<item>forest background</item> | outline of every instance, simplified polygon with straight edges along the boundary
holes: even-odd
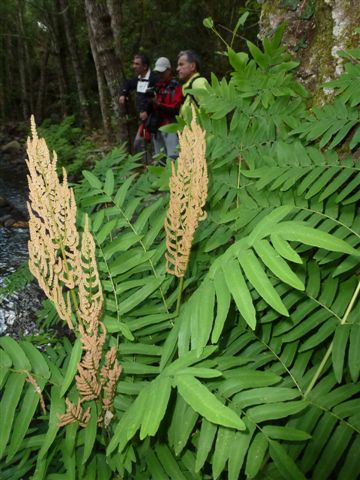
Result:
[[[39,125],[45,118],[57,124],[68,115],[75,115],[77,126],[85,127],[88,132],[93,128],[103,127],[108,140],[129,140],[129,121],[132,125],[136,115],[130,102],[129,111],[121,111],[116,97],[124,78],[132,75],[131,62],[133,54],[139,51],[147,52],[154,62],[158,56],[169,56],[175,70],[178,52],[188,47],[201,54],[203,74],[209,78],[211,72],[225,76],[229,71],[225,57],[220,54],[223,50],[223,42],[220,36],[237,50],[246,49],[246,39],[259,45],[259,37],[270,34],[284,20],[288,25],[283,42],[301,62],[297,75],[315,94],[315,102],[322,82],[332,79],[341,69],[338,56],[334,55],[337,49],[355,47],[357,40],[353,30],[360,22],[360,12],[356,1],[322,0],[280,0],[272,1],[240,0],[219,2],[213,1],[122,0],[84,0],[5,0],[0,4],[0,117],[2,121],[28,121],[30,113],[34,113]],[[211,18],[219,34],[215,35],[203,26],[202,19]],[[233,37],[232,32],[240,15],[246,11],[250,14],[245,23],[238,27]]]
[[[357,1],[279,1],[211,3],[119,2],[89,0],[71,2],[2,2],[2,117],[28,133],[28,115],[34,110],[40,124],[39,138],[33,123],[28,143],[30,242],[29,247],[30,269],[48,297],[37,316],[38,334],[20,338],[0,337],[0,446],[0,476],[5,479],[182,479],[348,479],[360,476],[360,405],[358,396],[360,371],[359,274],[359,201],[360,87],[359,10]],[[132,113],[118,111],[117,90],[134,52],[144,47],[156,56],[166,54],[174,61],[178,50],[191,46],[202,54],[211,86],[201,94],[197,123],[185,126],[177,165],[144,168],[125,148],[97,148],[99,138],[127,139]],[[72,189],[44,143],[42,135],[71,175]],[[181,270],[178,280],[168,268],[177,254]],[[25,276],[23,269],[8,278],[14,283]],[[177,247],[183,237],[188,251]]]
[[[38,124],[46,118],[58,123],[68,115],[75,115],[77,125],[89,130],[103,126],[108,138],[117,139],[128,140],[127,120],[134,120],[135,113],[130,102],[130,111],[121,111],[117,101],[118,93],[124,79],[133,75],[131,68],[132,57],[136,52],[143,51],[149,55],[153,63],[158,56],[170,57],[175,72],[178,51],[189,47],[202,55],[204,75],[209,76],[211,71],[225,74],[226,66],[222,57],[213,52],[222,49],[220,40],[202,25],[202,18],[212,16],[225,38],[232,34],[229,26],[234,24],[245,7],[250,8],[252,18],[245,34],[252,39],[256,37],[260,7],[257,2],[227,1],[221,3],[201,1],[115,1],[42,0],[37,1],[13,0],[0,3],[1,38],[0,55],[0,119],[28,121],[30,112],[35,114]],[[244,44],[244,37],[237,37],[237,45]]]

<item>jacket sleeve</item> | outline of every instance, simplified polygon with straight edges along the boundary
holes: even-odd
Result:
[[[130,79],[125,80],[122,86],[120,93],[120,95],[128,96],[128,95],[130,91],[136,90],[137,86],[137,78],[135,77]]]

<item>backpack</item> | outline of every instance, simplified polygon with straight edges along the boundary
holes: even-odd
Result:
[[[154,110],[149,114],[147,119],[145,123],[145,129],[151,133],[156,133],[161,125],[161,118],[158,110]],[[176,87],[179,85],[176,80],[172,80],[168,83],[160,95],[164,98],[170,93],[170,97],[172,102],[174,96]]]
[[[169,82],[169,83],[165,88],[163,92],[162,91],[162,95],[163,99],[169,93],[170,93],[171,101],[172,101],[174,96],[176,87],[180,86],[179,85],[177,81],[173,79]]]

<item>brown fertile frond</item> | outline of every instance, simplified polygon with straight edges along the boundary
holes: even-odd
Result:
[[[121,373],[122,369],[120,365],[117,360],[116,355],[117,350],[116,347],[112,347],[106,354],[106,360],[104,365],[101,371],[101,382],[104,386],[103,391],[104,391],[103,402],[103,410],[105,411],[104,420],[106,427],[110,423],[112,416],[108,414],[111,413],[116,384]]]
[[[87,408],[85,413],[81,405],[81,401],[79,398],[77,405],[73,404],[67,397],[65,400],[67,407],[66,412],[60,416],[58,413],[59,423],[59,427],[61,427],[72,423],[76,421],[79,422],[80,426],[85,427],[88,422],[90,418],[90,407]]]
[[[83,332],[80,339],[82,344],[82,348],[85,353],[80,363],[84,368],[89,369],[98,370],[102,356],[103,350],[103,346],[105,342],[105,334],[103,331],[102,335],[98,335],[98,331],[95,334],[91,335],[84,333]]]
[[[179,136],[180,152],[177,162],[177,170],[172,163],[172,175],[170,179],[170,198],[168,211],[165,223],[167,253],[165,254],[167,272],[179,277],[184,277],[187,268],[194,234],[198,225],[198,222],[206,218],[205,206],[208,188],[208,177],[205,153],[206,146],[205,139],[205,133],[196,122],[196,114],[193,110],[193,119],[190,127],[186,126]]]
[[[115,392],[115,388],[119,377],[120,377],[122,369],[120,364],[116,360],[112,368],[108,371],[107,376],[107,381],[104,389],[103,408],[105,410],[111,410],[114,396]]]
[[[106,330],[104,325],[96,319],[96,323],[92,322],[84,326],[87,327],[87,333],[81,325],[79,329],[81,334],[81,339],[83,351],[85,352],[78,366],[78,375],[75,377],[77,388],[81,396],[83,401],[95,399],[100,396],[102,387],[101,378],[99,381],[99,370],[103,352],[103,348],[106,337]]]
[[[63,170],[63,180],[61,184],[56,172],[57,158],[55,151],[51,156],[45,141],[37,136],[34,116],[31,121],[32,138],[27,142],[28,158],[27,163],[28,167],[29,199],[28,205],[30,238],[29,245],[29,267],[45,294],[54,304],[60,317],[67,322],[69,328],[73,328],[72,318],[75,311],[78,321],[77,334],[81,341],[83,353],[75,379],[79,397],[77,406],[67,399],[67,412],[60,416],[60,427],[77,420],[84,427],[90,417],[90,409],[83,411],[82,402],[99,399],[104,402],[105,408],[110,409],[117,380],[122,369],[116,359],[116,351],[110,349],[103,363],[104,347],[107,332],[104,324],[100,321],[103,307],[103,294],[96,262],[95,243],[89,229],[87,216],[79,249],[80,237],[76,227],[76,204],[73,190],[68,186],[66,170]],[[30,376],[28,381],[39,388]],[[103,422],[102,414],[98,417],[98,422]],[[107,409],[104,418],[109,418]],[[102,362],[104,366],[101,371]]]
[[[42,395],[42,392],[40,387],[32,375],[28,372],[27,373],[26,381],[30,383],[34,388],[35,392],[38,394],[39,398],[40,405],[42,410],[45,415],[46,413],[46,409],[44,399]]]
[[[88,218],[86,215],[84,231],[82,236],[80,258],[79,299],[80,297],[80,315],[83,321],[90,325],[94,325],[91,327],[94,331],[96,329],[102,312],[103,304],[103,297],[101,285],[97,268],[95,253],[95,243],[89,229],[88,222]]]
[[[55,152],[51,156],[45,141],[37,136],[35,123],[33,116],[31,119],[32,139],[28,138],[27,145],[28,157],[27,162],[28,169],[29,199],[28,203],[30,240],[29,245],[29,267],[47,296],[53,301],[61,318],[67,321],[68,325],[72,328],[71,316],[69,309],[68,300],[63,298],[67,290],[75,287],[78,281],[80,264],[78,247],[79,241],[79,235],[76,226],[76,205],[73,191],[68,187],[66,172],[63,172],[63,183],[60,182],[56,172],[57,157]]]
[[[75,376],[76,381],[76,385],[79,392],[82,398],[82,401],[86,401],[96,399],[99,397],[101,390],[101,386],[97,379],[96,371],[84,369],[80,363],[78,366],[78,375]]]

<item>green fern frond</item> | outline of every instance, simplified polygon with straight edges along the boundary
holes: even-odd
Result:
[[[309,118],[302,126],[294,129],[291,133],[300,137],[310,143],[321,138],[319,145],[321,149],[327,145],[331,149],[337,146],[345,139],[355,126],[359,125],[360,119],[360,114],[356,108],[347,107],[341,98],[336,98],[333,104],[328,104],[321,108],[313,107],[314,116]],[[352,142],[351,147],[352,149],[357,146],[357,142]]]
[[[339,52],[339,55],[350,61],[346,62],[344,66],[344,72],[338,79],[328,82],[323,85],[324,88],[335,88],[338,95],[342,98],[345,103],[349,103],[350,107],[354,107],[360,104],[360,96],[359,92],[360,88],[360,49],[355,49],[351,51]]]

